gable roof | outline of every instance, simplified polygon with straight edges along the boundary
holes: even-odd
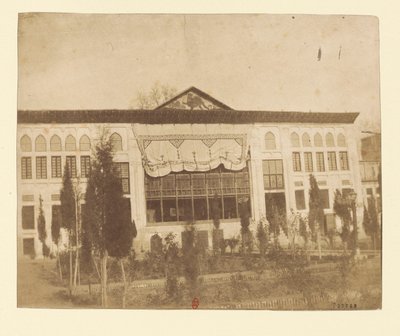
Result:
[[[224,110],[234,110],[228,106],[195,87],[192,86],[184,91],[155,108],[155,110],[163,109],[167,108],[185,110]]]

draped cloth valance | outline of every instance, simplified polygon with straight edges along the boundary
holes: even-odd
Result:
[[[148,175],[154,177],[159,177],[167,175],[171,172],[190,171],[207,171],[216,168],[222,163],[226,169],[235,171],[243,169],[246,165],[248,153],[247,134],[239,132],[229,133],[221,133],[221,129],[213,128],[211,134],[209,129],[199,130],[195,131],[188,126],[177,125],[171,134],[164,133],[169,130],[168,126],[159,125],[141,126],[133,126],[134,131],[142,157],[142,162],[145,170]]]

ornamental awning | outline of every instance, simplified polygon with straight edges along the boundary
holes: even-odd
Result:
[[[222,163],[226,169],[236,171],[243,169],[246,165],[248,154],[248,149],[247,134],[243,126],[231,125],[206,125],[202,126],[196,125],[133,125],[133,130],[137,140],[139,148],[142,154],[142,163],[147,174],[152,177],[162,177],[172,172],[191,171],[207,171],[216,168]]]

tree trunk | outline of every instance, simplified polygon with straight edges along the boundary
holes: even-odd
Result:
[[[73,261],[72,250],[71,243],[69,243],[69,293],[70,297],[72,297],[72,293],[73,275]]]
[[[59,247],[57,244],[57,263],[59,270],[60,281],[63,281],[62,269],[61,264],[59,249]]]
[[[127,285],[125,273],[123,262],[123,259],[120,259],[121,271],[123,280],[124,288],[122,298],[122,308],[124,308],[126,307],[126,303]]]
[[[95,266],[96,272],[101,283],[101,275],[96,262],[94,258],[93,254],[91,255],[94,266]]]
[[[318,228],[317,235],[317,241],[318,251],[320,261],[322,258],[321,245],[320,232]]]
[[[107,263],[108,253],[109,252],[105,251],[102,257],[101,270],[101,284],[102,302],[102,306],[103,308],[107,308],[108,304],[107,291]]]

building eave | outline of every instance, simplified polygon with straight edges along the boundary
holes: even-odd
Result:
[[[17,124],[24,124],[55,123],[65,124],[78,123],[129,123],[152,124],[239,124],[266,123],[305,123],[328,124],[353,124],[359,114],[358,112],[314,112],[274,111],[255,111],[233,110],[189,110],[169,109],[147,110],[128,110],[108,109],[106,110],[19,110],[17,116]]]

